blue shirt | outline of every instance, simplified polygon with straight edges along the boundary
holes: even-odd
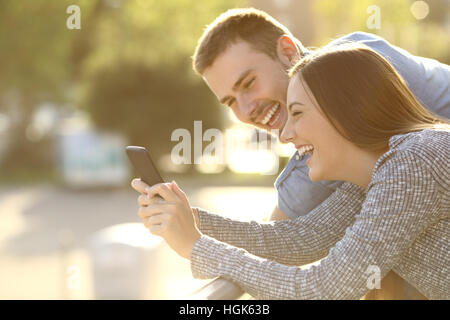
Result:
[[[332,41],[328,46],[338,45],[347,42],[356,42],[364,44],[376,51],[388,60],[405,80],[411,90],[422,104],[430,110],[439,115],[450,118],[450,66],[431,59],[415,56],[400,48],[392,45],[382,38],[376,35],[362,32],[355,32]],[[326,181],[312,182],[309,177],[309,169],[306,165],[306,156],[302,161],[296,152],[275,182],[275,186],[278,192],[278,207],[292,219],[307,214],[332,194],[343,181]]]

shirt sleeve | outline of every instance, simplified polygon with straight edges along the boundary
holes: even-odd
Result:
[[[401,256],[420,234],[438,219],[439,195],[436,184],[424,162],[405,153],[393,156],[375,166],[373,178],[368,188],[367,197],[353,224],[347,228],[344,236],[330,251],[327,257],[321,261],[319,265],[304,269],[279,263],[253,255],[244,249],[235,247],[207,236],[202,236],[194,245],[191,255],[191,270],[195,278],[208,278],[220,276],[233,281],[240,285],[247,292],[259,299],[359,299],[370,289],[367,284],[369,276],[367,272],[374,267],[379,268],[381,278],[401,260]]]
[[[306,164],[306,160],[309,156],[302,158],[298,157],[298,152],[293,156],[290,160],[286,167],[277,179],[274,185],[277,190],[278,200],[278,208],[290,218],[293,219],[307,214],[329,197],[343,182],[341,181],[325,181],[313,182],[309,177],[309,168]]]
[[[424,106],[435,113],[446,118],[450,118],[450,66],[439,62],[437,60],[416,56],[399,47],[393,45],[384,39],[374,34],[362,32],[355,32],[335,40],[328,44],[330,46],[337,45],[348,42],[359,42],[365,44],[385,57],[395,68],[405,80],[413,93]]]
[[[314,262],[326,256],[331,248],[344,234],[346,228],[352,224],[355,215],[360,211],[364,196],[364,191],[356,185],[345,183],[315,210],[305,216],[298,217],[297,219],[266,223],[259,223],[255,221],[245,222],[235,221],[199,209],[200,231],[205,234],[218,240],[246,250],[255,255],[290,265],[302,265]]]

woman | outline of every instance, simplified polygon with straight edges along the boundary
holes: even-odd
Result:
[[[139,213],[152,233],[161,236],[181,255],[190,259],[193,275],[199,278],[223,277],[237,282],[245,291],[260,299],[359,299],[372,288],[374,276],[383,277],[392,269],[428,298],[435,299],[450,299],[450,191],[450,171],[448,161],[450,146],[450,126],[447,120],[439,118],[428,111],[419,103],[392,66],[380,55],[366,47],[347,45],[319,50],[298,62],[291,72],[291,80],[288,91],[288,121],[282,133],[283,137],[296,146],[300,155],[308,157],[309,175],[312,180],[340,180],[347,181],[327,200],[327,204],[298,219],[264,224],[253,222],[237,222],[198,210],[192,211],[186,196],[175,183],[157,185],[147,189],[148,197],[141,196]],[[322,259],[319,265],[303,270],[297,266]],[[156,194],[162,196],[165,201],[154,200]],[[139,181],[132,182],[137,191]]]

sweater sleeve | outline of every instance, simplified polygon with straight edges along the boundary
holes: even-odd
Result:
[[[268,223],[246,222],[234,221],[199,209],[200,229],[204,234],[223,242],[242,248],[255,255],[289,265],[302,265],[314,262],[326,256],[331,248],[344,234],[346,229],[354,220],[355,215],[360,211],[364,196],[364,191],[357,186],[349,183],[344,183],[327,199],[315,209],[308,214],[294,219]]]
[[[439,219],[439,190],[427,166],[419,159],[406,153],[392,153],[389,157],[375,166],[373,178],[368,188],[367,196],[361,210],[353,224],[347,228],[344,236],[330,251],[328,255],[319,265],[304,269],[294,266],[289,266],[255,256],[243,249],[234,247],[207,236],[202,236],[195,244],[191,254],[191,269],[195,278],[207,278],[220,276],[238,283],[242,288],[253,296],[260,299],[358,299],[370,289],[367,285],[371,270],[375,267],[379,269],[381,278],[400,261],[402,255],[418,236]]]

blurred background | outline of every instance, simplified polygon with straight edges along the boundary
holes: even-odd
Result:
[[[433,58],[450,64],[450,0],[33,0],[33,1],[0,0],[0,299],[101,299],[102,298],[183,299],[206,282],[192,279],[189,262],[177,256],[158,238],[150,235],[141,224],[137,215],[137,194],[128,186],[135,173],[129,165],[123,149],[127,145],[145,145],[166,179],[175,180],[188,194],[191,204],[240,220],[265,219],[275,207],[277,198],[273,184],[295,149],[272,141],[270,148],[255,148],[255,144],[268,137],[253,129],[238,123],[226,108],[221,106],[199,77],[192,71],[191,58],[202,31],[218,14],[235,7],[255,7],[266,11],[286,25],[305,46],[321,46],[333,39],[354,31],[372,32],[417,55]],[[191,135],[185,138],[192,144],[200,143],[200,148],[208,148],[204,134],[208,129],[219,129],[223,134],[226,153],[222,161],[197,161],[198,164],[172,162],[171,152],[182,141],[171,136],[176,129],[183,128]],[[70,28],[73,5],[79,6],[79,28]],[[374,10],[379,10],[379,21],[373,21]],[[196,163],[194,152],[188,162]]]

